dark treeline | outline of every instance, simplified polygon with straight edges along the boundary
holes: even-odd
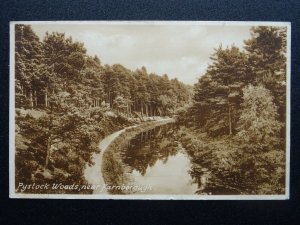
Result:
[[[194,103],[190,109],[191,117],[186,117],[187,120],[195,122],[195,125],[202,128],[212,136],[218,136],[228,134],[236,134],[239,130],[239,120],[243,109],[242,104],[245,104],[245,92],[250,91],[254,96],[256,92],[262,91],[258,93],[264,101],[262,103],[258,102],[250,102],[254,105],[256,104],[261,111],[274,110],[277,115],[276,119],[281,122],[285,121],[286,78],[286,56],[285,58],[286,47],[285,40],[286,30],[270,27],[258,27],[252,29],[252,39],[245,41],[245,50],[243,51],[234,46],[223,48],[220,45],[211,56],[212,62],[208,67],[206,73],[195,86],[194,90],[195,94],[193,99]],[[262,108],[267,104],[267,100],[274,101],[274,108]],[[253,119],[257,118],[258,114],[253,114]],[[270,94],[272,99],[265,98]],[[263,87],[261,89],[255,88],[259,86]],[[251,108],[249,107],[249,113]]]
[[[91,154],[97,150],[97,144],[100,138],[135,121],[144,119],[150,116],[165,116],[173,114],[176,109],[187,104],[190,98],[190,88],[176,79],[169,79],[167,75],[160,76],[152,73],[148,73],[145,67],[132,71],[119,64],[113,65],[102,65],[100,59],[96,56],[88,56],[84,44],[74,41],[71,37],[67,37],[62,33],[46,33],[45,38],[41,41],[29,25],[16,25],[15,30],[15,92],[16,122],[16,188],[20,182],[25,183],[63,182],[63,184],[84,183],[83,172],[86,163],[91,163]]]
[[[187,148],[193,156],[195,163],[208,168],[212,171],[212,185],[226,187],[234,192],[250,194],[266,194],[283,193],[285,185],[285,163],[286,99],[286,28],[261,26],[251,28],[251,38],[244,41],[244,49],[242,50],[234,46],[224,48],[221,46],[215,50],[211,57],[212,62],[208,67],[206,72],[199,80],[194,89],[193,105],[185,110],[181,110],[178,122],[186,127],[199,138],[188,136],[186,131],[182,133],[188,144]]]
[[[57,98],[62,101],[65,95],[71,95],[78,102],[78,106],[87,108],[100,106],[106,104],[110,107],[129,116],[138,111],[141,116],[156,116],[167,115],[171,113],[177,108],[186,104],[190,98],[187,86],[175,79],[169,79],[167,75],[160,76],[152,73],[148,74],[145,67],[132,71],[119,64],[111,65],[101,65],[100,59],[96,56],[93,57],[86,54],[86,50],[83,43],[74,42],[71,37],[67,37],[62,33],[47,33],[43,41],[40,41],[29,25],[16,25],[16,74],[16,108],[46,108],[53,104],[53,98]]]

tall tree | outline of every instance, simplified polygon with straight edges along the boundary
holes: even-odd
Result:
[[[260,26],[251,28],[251,38],[245,41],[245,48],[249,54],[249,64],[252,70],[256,76],[257,80],[263,82],[268,82],[268,79],[277,78],[284,80],[285,76],[284,72],[285,70],[285,66],[286,56],[285,58],[286,46],[286,34],[283,30],[278,27],[266,26]]]
[[[112,96],[113,82],[113,71],[110,66],[106,65],[105,65],[104,69],[104,73],[101,77],[102,83],[103,81],[105,95],[106,97],[106,101],[110,106],[112,109],[113,100]]]
[[[248,69],[246,62],[247,59],[245,53],[240,51],[237,47],[233,46],[229,48],[224,49],[220,46],[213,54],[210,58],[214,61],[208,68],[205,76],[199,80],[195,87],[194,104],[192,108],[194,112],[202,113],[197,116],[202,117],[201,121],[205,120],[205,127],[210,134],[215,135],[233,134],[235,129],[235,124],[239,114],[238,107],[241,102],[242,87],[251,82],[252,80],[251,73],[249,76]]]
[[[46,62],[49,67],[53,67],[54,72],[58,77],[62,78],[66,83],[68,79],[69,80],[79,80],[80,76],[85,64],[86,50],[83,44],[78,42],[73,42],[71,37],[66,38],[64,33],[53,32],[51,35],[47,32],[45,37],[43,41],[43,49],[45,57]]]
[[[17,87],[16,90],[16,107],[24,106],[28,106],[32,108],[35,106],[34,95],[35,91],[34,89],[33,82],[39,75],[37,71],[40,63],[42,51],[41,48],[41,44],[37,35],[33,31],[30,25],[17,24],[15,28],[15,74]],[[29,105],[22,105],[22,103],[26,104],[24,98],[28,100]]]
[[[262,83],[271,91],[275,98],[275,104],[278,105],[278,112],[280,116],[280,120],[285,121],[286,95],[286,45],[287,47],[286,39],[287,31],[285,27],[259,26],[251,28],[251,38],[245,41],[245,48],[249,56],[249,60],[248,63],[251,68],[252,73],[256,78],[256,83]]]
[[[104,86],[102,78],[103,77],[105,72],[103,68],[100,64],[100,61],[97,56],[93,57],[87,56],[84,68],[85,67],[82,78],[81,83],[83,84],[82,87],[83,88],[88,101],[89,106],[97,107],[101,105],[101,102],[105,100]]]

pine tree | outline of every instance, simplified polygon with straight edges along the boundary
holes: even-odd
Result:
[[[71,37],[66,38],[64,33],[53,32],[52,34],[47,33],[43,41],[43,48],[45,60],[48,66],[53,68],[54,72],[56,76],[64,80],[64,82],[68,82],[68,80],[79,80],[80,76],[85,64],[86,50],[83,44],[78,42],[73,42]]]
[[[26,25],[18,24],[15,28],[15,75],[17,83],[16,94],[16,107],[28,107],[32,108],[36,106],[35,96],[36,90],[34,84],[33,86],[34,80],[38,79],[39,75],[38,68],[41,63],[41,56],[42,52],[41,48],[41,44],[37,35],[33,31],[30,25]]]
[[[260,27],[253,27],[251,30],[251,38],[245,41],[245,48],[249,56],[247,64],[251,67],[251,72],[256,79],[256,83],[262,83],[271,91],[275,98],[275,103],[278,107],[279,118],[283,122],[285,119],[286,111],[285,113],[286,105],[286,51],[287,51],[286,47],[287,45],[286,40],[287,32],[286,27],[258,26]]]
[[[227,134],[232,135],[235,131],[235,124],[239,113],[238,109],[241,102],[242,87],[250,83],[252,79],[248,72],[248,68],[246,65],[246,57],[245,53],[240,51],[237,47],[233,46],[230,48],[223,49],[221,46],[212,54],[211,58],[213,62],[208,68],[206,73],[195,86],[194,105],[191,109],[194,113],[194,119],[200,122],[199,126],[205,125],[204,128],[210,134],[214,136],[223,135]]]

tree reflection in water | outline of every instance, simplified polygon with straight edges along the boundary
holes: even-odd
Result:
[[[195,194],[201,194],[201,195],[205,194],[220,195],[237,195],[241,193],[238,190],[231,187],[225,185],[222,181],[215,178],[207,168],[203,167],[202,167],[196,162],[191,161],[191,168],[189,172],[190,176],[192,177],[194,182],[198,184],[198,189]]]
[[[167,124],[144,132],[137,135],[120,148],[120,161],[118,166],[124,170],[117,170],[114,168],[108,170],[113,178],[123,178],[121,183],[131,183],[137,185],[146,185],[151,184],[154,188],[146,194],[193,194],[204,195],[211,194],[216,195],[223,194],[239,194],[237,190],[228,187],[219,180],[215,179],[207,165],[192,155],[188,154],[176,137],[176,125],[172,124]],[[126,182],[125,176],[130,177],[130,182]],[[137,191],[133,193],[139,194]],[[205,157],[209,157],[207,154]]]
[[[176,155],[179,149],[174,137],[174,133],[173,124],[170,124],[158,127],[151,130],[141,133],[127,143],[127,147],[121,153],[122,157],[122,161],[132,169],[137,171],[144,176],[148,167],[153,167],[158,160],[160,160],[164,163],[167,163],[168,157]]]

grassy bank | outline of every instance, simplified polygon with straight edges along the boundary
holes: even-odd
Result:
[[[131,139],[142,132],[153,129],[153,128],[169,123],[173,121],[172,119],[168,120],[154,121],[145,122],[142,124],[128,129],[113,141],[104,153],[103,157],[102,166],[102,172],[105,183],[110,186],[114,186],[129,185],[132,181],[129,174],[129,167],[122,163],[121,157],[121,153],[124,147],[128,142]],[[125,194],[130,192],[126,191],[114,189],[109,191],[109,193],[114,194]]]

